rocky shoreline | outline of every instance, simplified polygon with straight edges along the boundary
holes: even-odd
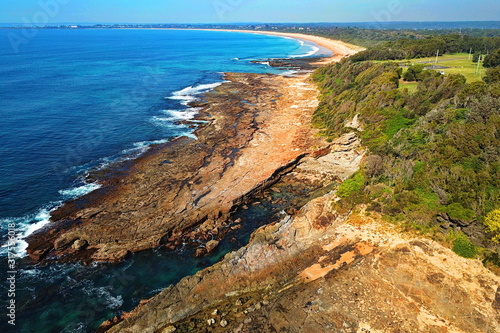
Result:
[[[141,301],[136,309],[102,323],[97,332],[155,333],[208,332],[388,332],[485,332],[492,333],[500,331],[500,278],[489,271],[479,262],[458,257],[452,251],[433,241],[402,233],[393,225],[383,222],[382,217],[360,211],[335,211],[336,186],[359,170],[365,153],[356,132],[345,134],[334,142],[325,142],[311,124],[312,115],[318,104],[318,90],[308,75],[289,77],[271,75],[226,73],[226,82],[204,97],[203,109],[198,118],[208,123],[195,131],[197,139],[182,138],[154,147],[144,156],[104,177],[104,188],[87,196],[66,204],[53,214],[54,225],[30,237],[28,251],[33,262],[121,261],[130,253],[160,246],[172,249],[191,243],[195,249],[193,255],[203,256],[216,248],[220,239],[242,227],[234,212],[265,202],[278,207],[288,192],[297,195],[275,221],[261,227],[253,233],[247,245],[226,255],[220,262],[180,281],[150,299]],[[348,125],[362,131],[356,116]],[[297,65],[286,60],[275,63],[289,68]]]
[[[240,250],[229,254],[219,263],[182,280],[151,299],[144,301],[133,311],[102,324],[98,332],[157,333],[176,332],[349,332],[444,332],[498,332],[500,328],[498,313],[500,306],[500,278],[489,271],[480,262],[461,258],[439,244],[430,240],[402,234],[393,226],[362,214],[339,214],[330,207],[336,196],[331,193],[311,201],[294,216],[289,216],[276,223],[263,227],[254,233],[249,244]]]
[[[199,242],[214,241],[198,251],[201,256],[204,248],[210,250],[233,224],[231,213],[253,195],[266,188],[296,166],[299,161],[309,155],[321,155],[328,144],[315,136],[315,130],[311,129],[310,118],[317,104],[317,91],[306,76],[291,78],[273,75],[246,74],[226,73],[226,82],[204,97],[203,109],[197,119],[208,123],[194,131],[198,139],[182,138],[154,147],[146,154],[128,165],[113,171],[102,180],[103,188],[76,200],[67,203],[52,214],[53,224],[28,238],[28,253],[34,262],[121,261],[130,253],[161,246],[173,249],[189,240]]]
[[[315,184],[326,189],[326,193],[310,199],[300,210],[287,213],[279,221],[263,226],[253,233],[248,245],[226,255],[222,261],[180,281],[152,298],[141,302],[137,308],[103,323],[97,332],[155,333],[210,332],[351,332],[443,332],[498,332],[500,328],[500,278],[489,271],[480,262],[459,257],[450,250],[433,241],[400,232],[398,227],[382,221],[381,216],[370,216],[363,211],[339,213],[333,204],[338,198],[327,184],[344,180],[357,171],[365,153],[356,134],[349,132],[331,144],[328,154],[318,157],[306,157],[275,186],[283,182],[298,187],[301,183]]]

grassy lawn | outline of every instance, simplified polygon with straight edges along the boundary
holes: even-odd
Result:
[[[400,89],[407,88],[409,93],[413,93],[417,91],[417,82],[407,82],[401,79],[399,85],[399,87]]]
[[[479,74],[475,74],[477,66],[477,64],[472,62],[472,59],[469,60],[469,53],[458,53],[456,54],[448,54],[438,57],[438,64],[435,63],[436,59],[435,57],[413,59],[407,60],[413,64],[423,64],[436,65],[446,67],[450,67],[445,69],[437,69],[443,71],[447,74],[452,74],[456,73],[464,75],[468,82],[480,81],[485,74],[486,70],[481,64],[479,70]],[[406,61],[396,61],[399,63],[402,63]]]

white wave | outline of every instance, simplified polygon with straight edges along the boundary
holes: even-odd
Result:
[[[123,299],[121,295],[116,296],[112,296],[109,290],[105,287],[99,287],[101,288],[96,288],[97,294],[105,299],[105,304],[107,308],[112,309],[116,309],[120,308],[123,304]]]
[[[214,82],[216,83],[204,84],[196,86],[190,86],[178,91],[173,93],[174,96],[178,96],[195,95],[202,93],[215,88],[221,85],[224,82]]]
[[[173,93],[172,96],[168,97],[170,99],[177,100],[181,101],[181,104],[187,106],[191,102],[195,101],[197,98],[196,96],[200,94],[205,93],[219,86],[225,82],[216,82],[216,83],[197,85],[199,86],[190,86],[178,91]]]
[[[99,287],[97,288],[92,286],[92,287],[87,286],[83,288],[84,293],[88,296],[92,296],[98,299],[103,299],[103,305],[110,309],[116,309],[120,308],[123,304],[123,299],[121,295],[113,296],[109,290],[109,287]],[[84,284],[88,284],[93,285],[93,283],[91,282],[90,282]]]
[[[147,151],[151,145],[167,143],[170,139],[162,139],[158,140],[144,141],[134,143],[132,148],[126,149],[122,151],[123,156],[119,158],[114,160],[114,162],[120,162],[128,160],[137,158],[138,157]]]
[[[101,185],[97,183],[90,183],[84,185],[64,190],[60,190],[59,193],[68,199],[73,199],[87,194],[95,190],[100,189]]]
[[[61,203],[58,203],[58,205],[51,209],[43,208],[35,214],[33,214],[18,218],[11,218],[1,219],[0,222],[2,226],[6,226],[12,223],[15,227],[14,229],[16,233],[17,239],[14,245],[10,250],[16,257],[20,258],[26,256],[26,251],[28,244],[24,239],[46,225],[50,223],[50,213],[58,207]],[[1,245],[0,252],[1,255],[6,255],[9,249],[8,243]]]
[[[297,70],[288,70],[286,71],[285,71],[281,73],[280,74],[280,75],[285,76],[294,76],[298,73],[300,72]]]
[[[196,100],[196,97],[187,95],[179,95],[175,96],[172,96],[168,98],[174,100],[179,100],[182,105],[186,106],[190,103]]]
[[[300,55],[292,55],[291,58],[306,57],[311,56],[315,54],[320,51],[320,48],[316,46],[312,45],[309,46],[313,49],[312,50],[304,54]]]
[[[180,137],[187,137],[192,138],[196,140],[198,139],[190,125],[176,122],[172,121],[171,117],[163,117],[155,116],[151,118],[152,122],[158,126],[166,128],[170,128],[176,130],[179,135],[170,138],[170,141]],[[203,121],[195,121],[201,124],[207,122]],[[179,131],[182,130],[184,131]]]
[[[40,269],[36,268],[33,268],[29,269],[20,269],[19,271],[22,275],[30,277],[36,277],[42,274],[42,272]]]
[[[201,108],[187,108],[189,109],[181,110],[163,110],[162,113],[171,117],[166,118],[161,118],[166,120],[175,121],[185,121],[194,119],[196,115],[198,115]]]
[[[259,61],[261,62],[256,62],[263,65],[270,66],[270,62],[268,61]]]
[[[151,119],[152,122],[157,125],[162,127],[175,129],[179,129],[186,128],[186,124],[180,123],[173,121],[172,117],[153,116]]]

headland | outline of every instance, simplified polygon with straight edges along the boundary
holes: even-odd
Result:
[[[273,75],[227,73],[226,82],[204,97],[203,108],[196,120],[208,123],[194,131],[198,139],[183,138],[155,147],[125,170],[106,179],[102,190],[67,204],[53,214],[54,226],[31,237],[28,251],[34,261],[123,261],[129,253],[163,245],[173,249],[190,242],[197,245],[196,255],[206,255],[218,245],[218,241],[239,224],[232,216],[235,210],[246,205],[252,197],[267,190],[279,194],[281,181],[294,186],[310,183],[317,191],[304,194],[304,202],[298,209],[284,212],[281,219],[262,227],[253,233],[248,245],[227,255],[217,264],[185,278],[148,300],[143,300],[136,309],[104,322],[97,332],[412,332],[497,332],[500,328],[497,312],[500,307],[500,279],[476,261],[460,258],[438,243],[419,237],[403,234],[393,225],[383,222],[379,216],[370,217],[360,212],[338,212],[333,204],[339,200],[334,190],[337,184],[347,179],[359,169],[366,153],[357,134],[362,129],[356,117],[348,122],[350,131],[331,143],[324,140],[312,126],[312,116],[318,105],[318,90],[308,75],[293,78]],[[307,39],[329,48],[336,54],[326,62],[337,61],[357,51],[349,45],[335,42],[324,43],[307,35],[275,33],[286,37]]]

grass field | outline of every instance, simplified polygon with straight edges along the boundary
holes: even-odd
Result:
[[[455,54],[448,54],[438,57],[438,63],[435,65],[446,67],[450,67],[442,70],[447,74],[457,73],[465,76],[468,82],[480,81],[485,74],[486,69],[481,65],[479,67],[479,74],[476,74],[477,64],[472,62],[472,59],[469,59],[469,54],[465,53],[459,53]],[[413,59],[409,61],[415,64],[418,63],[434,65],[437,58],[433,57],[431,58],[427,58]]]
[[[472,59],[469,59],[469,53],[458,53],[456,54],[448,54],[438,57],[438,61],[436,65],[436,57],[420,58],[394,61],[400,64],[406,63],[417,64],[425,64],[442,66],[449,68],[437,69],[438,71],[442,71],[446,74],[452,74],[456,73],[461,74],[466,78],[468,82],[480,81],[485,74],[486,69],[481,64],[479,68],[479,74],[476,74],[477,64],[472,62]],[[413,82],[406,82],[402,80],[400,82],[400,88],[407,88],[411,92],[416,91],[417,83]]]

